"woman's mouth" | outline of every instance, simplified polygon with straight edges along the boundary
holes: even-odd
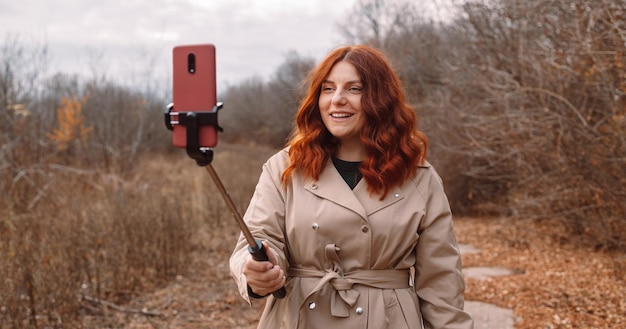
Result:
[[[345,118],[353,116],[355,114],[344,112],[334,112],[329,115],[334,118]]]

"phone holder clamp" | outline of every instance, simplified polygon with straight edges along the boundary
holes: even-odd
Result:
[[[223,128],[218,125],[218,112],[223,106],[223,102],[218,102],[211,111],[201,111],[179,112],[175,112],[173,103],[168,104],[164,114],[165,124],[168,130],[173,130],[173,125],[181,125],[186,127],[186,151],[189,157],[195,160],[199,166],[207,166],[212,162],[213,156],[213,150],[208,147],[201,147],[199,144],[199,133],[200,127],[207,126],[213,126],[217,131],[222,132]]]

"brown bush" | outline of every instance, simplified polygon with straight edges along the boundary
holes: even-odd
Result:
[[[93,82],[87,87],[73,78],[59,75],[47,81],[36,75],[42,68],[23,65],[24,58],[37,57],[15,42],[2,45],[0,59],[3,64],[0,73],[0,181],[0,278],[0,328],[74,327],[79,314],[90,311],[80,299],[82,295],[121,301],[148,287],[162,283],[187,269],[190,254],[196,247],[194,232],[220,212],[212,199],[202,197],[205,186],[196,185],[202,180],[184,174],[184,168],[171,172],[160,172],[150,163],[170,160],[164,155],[155,155],[154,150],[171,150],[170,134],[164,127],[162,114],[165,102],[154,100],[148,101],[139,93],[125,90],[105,81]],[[113,106],[101,106],[105,96]],[[63,97],[76,101],[62,102]],[[164,191],[163,186],[170,184],[169,190]]]
[[[452,92],[448,106],[451,120],[449,126],[455,135],[448,147],[466,158],[458,169],[465,178],[466,204],[476,210],[487,204],[507,205],[509,213],[523,218],[561,218],[576,233],[588,235],[592,243],[615,247],[623,242],[619,235],[625,229],[626,205],[623,201],[626,194],[626,139],[624,71],[625,50],[623,21],[626,15],[626,3],[618,1],[531,2],[502,1],[490,6],[475,3],[464,6],[467,20],[458,22],[453,34],[456,42],[448,44],[458,56],[447,76],[447,86]]]
[[[45,198],[30,211],[21,214],[3,212],[0,233],[0,262],[9,266],[3,266],[4,286],[0,295],[1,304],[5,307],[2,328],[21,328],[24,323],[71,323],[77,313],[79,296],[83,294],[95,297],[118,299],[135,293],[145,287],[163,282],[184,270],[188,255],[194,245],[190,240],[204,216],[196,216],[203,204],[193,203],[197,199],[188,196],[192,191],[186,188],[176,191],[183,199],[165,198],[163,194],[155,194],[153,190],[167,183],[167,177],[146,177],[138,173],[127,179],[97,171],[79,171],[57,165],[47,165],[40,170],[47,172],[47,189]]]
[[[389,0],[359,1],[350,20],[343,28],[350,40],[381,46],[394,63],[405,84],[410,100],[415,105],[431,144],[429,156],[444,178],[454,211],[458,214],[502,215],[528,219],[555,219],[564,221],[573,233],[600,247],[615,247],[624,243],[623,233],[626,229],[626,141],[625,34],[626,4],[622,1],[598,1],[582,0],[559,2],[545,0],[528,2],[512,1],[471,1],[459,7],[461,14],[448,22],[432,22],[415,3]]]

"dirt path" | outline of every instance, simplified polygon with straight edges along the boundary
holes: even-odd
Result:
[[[465,310],[473,316],[474,320],[474,329],[491,329],[495,328],[502,329],[514,329],[514,325],[516,321],[514,313],[512,309],[499,307],[493,304],[477,301],[466,300],[465,305]],[[463,269],[463,273],[466,280],[489,280],[495,277],[513,275],[517,273],[513,270],[501,267],[467,267]],[[463,255],[480,254],[480,250],[472,245],[464,244],[460,244],[460,248]]]
[[[488,315],[508,314],[515,317],[514,327],[518,329],[595,328],[626,328],[626,251],[599,251],[590,246],[586,246],[564,229],[558,221],[545,221],[541,223],[521,220],[472,218],[456,220],[455,225],[460,243],[474,246],[479,252],[464,253],[463,260],[466,277],[466,300],[487,303],[501,308]],[[481,268],[498,269],[485,277],[484,273],[475,271]],[[511,274],[503,273],[502,269],[512,270]],[[477,315],[478,325],[483,317]],[[490,328],[508,328],[500,325]],[[486,318],[487,323],[496,318]]]
[[[471,314],[474,319],[474,329],[514,329],[515,317],[513,311],[514,310],[502,308],[492,304],[474,301],[466,301],[465,306],[465,310]]]

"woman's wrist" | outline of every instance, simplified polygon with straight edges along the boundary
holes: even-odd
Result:
[[[249,296],[255,299],[261,299],[266,297],[268,295],[259,295],[255,293],[249,285],[247,285],[247,291]]]

